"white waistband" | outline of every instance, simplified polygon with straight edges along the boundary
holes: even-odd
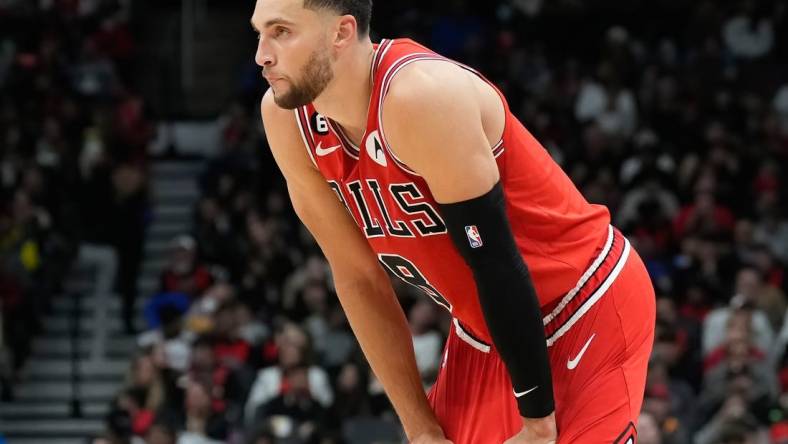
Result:
[[[454,318],[453,321],[455,327],[455,331],[458,337],[470,345],[474,348],[484,353],[489,353],[491,348],[490,346],[479,341],[474,338],[463,329],[458,320],[459,319]]]

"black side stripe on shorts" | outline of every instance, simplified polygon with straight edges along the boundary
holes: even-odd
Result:
[[[631,421],[625,429],[614,442],[614,444],[636,444],[637,440],[637,433],[635,425]]]

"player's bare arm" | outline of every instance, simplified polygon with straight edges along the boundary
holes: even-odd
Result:
[[[551,443],[556,439],[552,385],[539,304],[526,266],[518,252],[505,212],[499,171],[491,147],[503,134],[504,110],[495,90],[455,65],[437,61],[412,64],[401,71],[395,79],[383,106],[383,123],[386,137],[396,155],[425,179],[441,208],[452,238],[474,274],[484,315],[494,342],[509,370],[525,425],[523,431],[508,442],[515,443]],[[470,247],[465,231],[468,226],[478,227],[484,242],[483,246]]]
[[[296,213],[313,235],[329,262],[340,301],[363,351],[376,375],[380,379],[400,418],[410,439],[414,440],[421,436],[434,437],[437,444],[443,435],[435,417],[427,402],[415,362],[414,352],[405,316],[396,298],[388,278],[366,240],[308,156],[298,131],[293,112],[279,108],[274,102],[270,89],[261,104],[264,127],[274,158],[286,179],[289,193]]]

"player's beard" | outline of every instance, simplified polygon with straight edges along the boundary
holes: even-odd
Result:
[[[300,78],[290,83],[290,88],[286,93],[280,94],[274,94],[275,103],[280,107],[286,109],[294,109],[312,103],[323,92],[334,76],[329,53],[326,49],[317,48],[310,56],[302,70]]]

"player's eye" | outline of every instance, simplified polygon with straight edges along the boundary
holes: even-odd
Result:
[[[290,34],[290,30],[286,28],[282,27],[276,27],[274,30],[274,37],[281,37],[286,36]]]

